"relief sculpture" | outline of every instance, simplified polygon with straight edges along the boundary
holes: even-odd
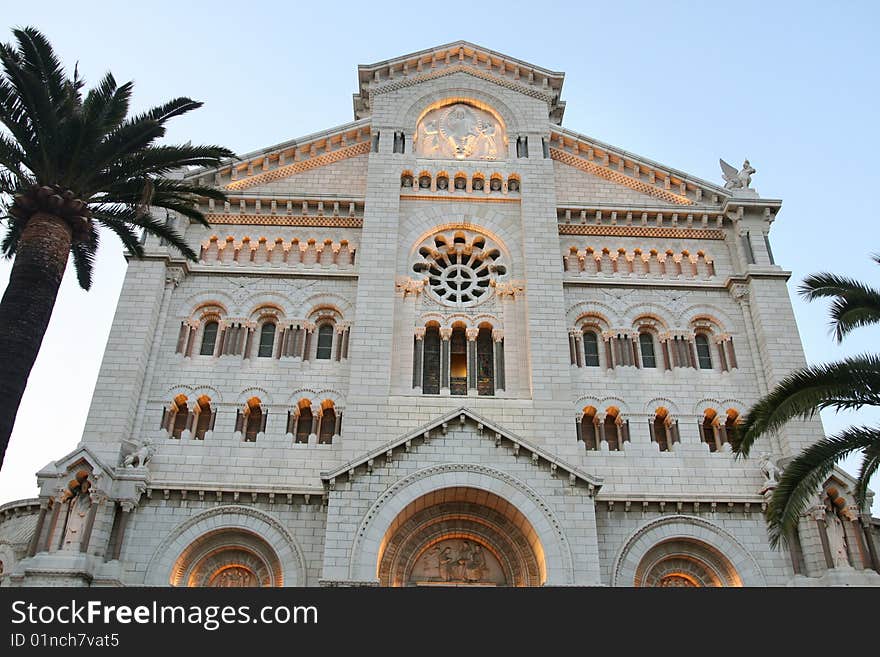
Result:
[[[502,585],[507,582],[499,563],[492,554],[488,556],[485,548],[477,542],[466,540],[447,540],[436,544],[419,558],[413,570],[414,580],[426,583],[440,583],[456,585],[484,585],[489,584]]]
[[[416,136],[416,154],[421,157],[465,159],[495,160],[503,153],[506,140],[503,128],[490,113],[465,104],[459,103],[428,112],[419,124]]]

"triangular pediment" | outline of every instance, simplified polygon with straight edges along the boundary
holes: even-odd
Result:
[[[494,441],[497,447],[505,443],[511,446],[514,457],[524,453],[537,463],[545,462],[554,476],[568,477],[571,486],[580,483],[586,485],[592,495],[599,490],[603,482],[602,478],[590,474],[550,454],[545,450],[497,424],[482,417],[469,409],[462,407],[441,416],[418,428],[380,446],[330,471],[321,473],[321,480],[332,489],[337,478],[345,476],[352,477],[361,471],[372,472],[374,462],[393,460],[395,453],[415,451],[438,431],[443,434],[455,424],[463,425],[470,423],[474,425],[479,439]]]
[[[76,466],[81,463],[86,463],[94,474],[112,473],[113,468],[107,465],[103,460],[98,457],[86,446],[81,445],[63,457],[44,466],[37,474],[37,478],[54,478],[65,474],[69,472]]]
[[[387,60],[358,67],[359,90],[353,97],[355,119],[363,119],[370,116],[373,96],[457,73],[462,73],[495,83],[526,95],[543,100],[548,104],[550,121],[556,124],[561,122],[565,105],[560,99],[564,75],[469,42],[461,40],[455,42],[400,56]]]
[[[371,129],[369,120],[359,120],[242,155],[216,168],[198,170],[187,175],[186,179],[221,188],[230,193],[252,193],[258,190],[271,191],[273,183],[360,156],[365,156],[369,153],[371,142]],[[366,158],[362,158],[366,167]]]
[[[731,192],[723,187],[592,138],[552,124],[550,130],[549,154],[552,159],[567,167],[575,169],[589,176],[586,181],[598,179],[605,182],[606,190],[602,192],[613,197],[613,192],[607,192],[607,182],[632,191],[625,194],[631,202],[647,201],[685,207],[719,207],[733,196]]]

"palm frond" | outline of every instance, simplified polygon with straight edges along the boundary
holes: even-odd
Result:
[[[140,228],[152,235],[164,240],[183,254],[187,258],[194,261],[198,259],[197,255],[181,235],[162,220],[156,219],[151,215],[129,207],[120,206],[115,208],[111,207],[105,207],[92,213],[93,218],[113,231],[121,237],[126,231],[123,227],[135,227]],[[142,255],[142,248],[139,243],[135,249],[130,249],[134,255]]]
[[[6,231],[0,243],[0,254],[4,258],[8,259],[14,257],[17,251],[18,244],[21,234],[22,228],[20,223],[14,217],[5,217],[4,222],[6,225]]]
[[[850,332],[856,328],[873,324],[880,323],[880,291],[852,278],[826,273],[821,273],[808,276],[799,287],[800,294],[809,301],[830,296],[834,299],[830,307],[831,324],[835,337],[839,343]]]
[[[867,494],[869,482],[880,466],[880,443],[865,449],[862,463],[859,472],[856,486],[855,495],[856,501],[861,509],[866,503]]]
[[[780,542],[784,543],[796,528],[800,516],[808,504],[814,497],[818,488],[828,476],[836,463],[851,453],[875,445],[880,445],[880,428],[851,427],[835,435],[823,438],[805,449],[786,466],[768,505],[767,514],[768,532],[771,546],[776,547]]]
[[[857,409],[867,405],[880,405],[880,355],[867,354],[847,358],[842,361],[807,367],[793,372],[784,379],[769,393],[752,406],[742,424],[738,426],[731,442],[734,452],[740,456],[747,456],[754,442],[763,434],[778,430],[788,421],[797,417],[808,419],[822,409],[831,408],[838,410]]]
[[[71,244],[71,253],[79,285],[82,289],[87,290],[91,288],[93,276],[94,262],[98,247],[99,236],[93,225],[89,225],[88,234],[84,239],[76,240]]]
[[[12,30],[19,44],[19,49],[22,55],[22,67],[44,84],[53,105],[57,105],[63,102],[67,89],[67,80],[60,62],[47,38],[38,30],[31,27]]]

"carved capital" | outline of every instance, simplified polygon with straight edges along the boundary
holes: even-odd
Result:
[[[468,341],[476,341],[479,333],[479,328],[466,328],[466,337]]]
[[[402,294],[404,298],[409,295],[417,296],[422,293],[425,285],[425,280],[419,280],[404,276],[396,278],[395,286],[398,293]]]
[[[524,282],[520,281],[511,281],[507,282],[494,282],[494,286],[497,296],[502,299],[508,297],[512,299],[518,295],[524,293],[525,287]]]
[[[414,335],[417,340],[423,340],[426,332],[426,327],[416,327],[414,330]]]
[[[441,328],[439,329],[440,335],[442,340],[448,340],[451,338],[452,332],[452,328]]]
[[[492,333],[492,337],[494,342],[499,342],[503,341],[504,337],[504,329],[493,329]]]

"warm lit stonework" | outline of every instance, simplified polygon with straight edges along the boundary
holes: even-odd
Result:
[[[761,510],[785,460],[823,433],[818,421],[793,423],[744,462],[732,459],[728,437],[751,403],[804,360],[786,287],[787,272],[773,261],[767,236],[782,203],[751,190],[752,166],[723,168],[727,186],[705,181],[563,128],[562,75],[470,44],[460,42],[359,68],[353,122],[243,156],[231,165],[189,176],[229,191],[229,203],[208,205],[210,230],[169,215],[201,256],[191,264],[154,239],[146,242],[148,257],[129,266],[82,441],[76,450],[39,471],[40,497],[0,507],[2,585],[345,586],[735,586],[868,584],[880,582],[879,523],[852,503],[852,478],[838,470],[823,486],[786,549],[769,549]]]

